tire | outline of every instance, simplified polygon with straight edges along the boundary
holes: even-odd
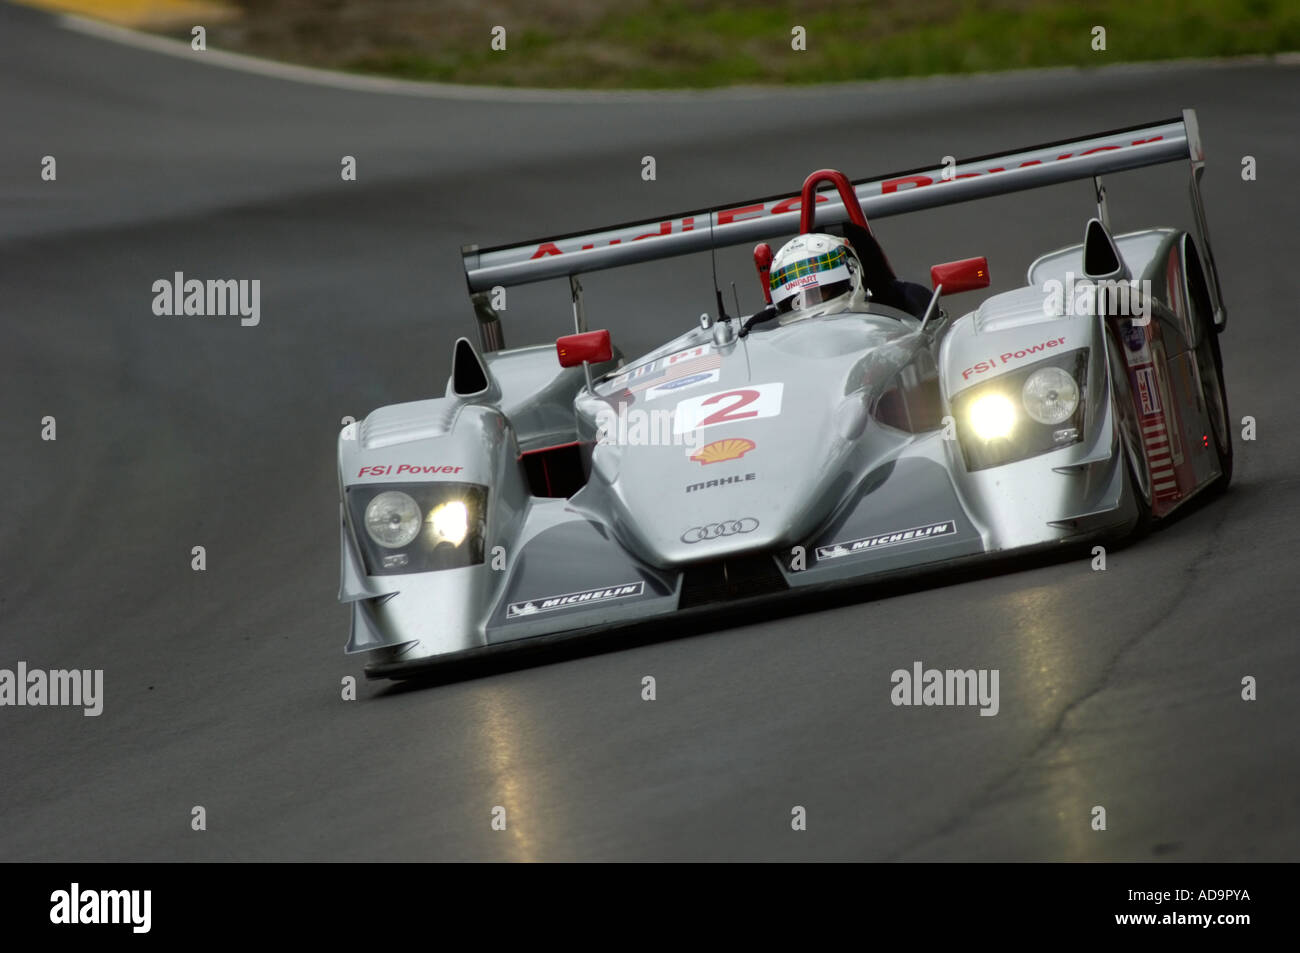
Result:
[[[1129,383],[1127,363],[1113,327],[1107,324],[1106,336],[1112,406],[1115,410],[1125,468],[1125,490],[1134,497],[1138,513],[1135,522],[1125,536],[1133,541],[1146,535],[1152,527],[1154,520],[1152,504],[1152,481],[1141,438],[1141,432]]]
[[[1231,437],[1231,419],[1223,370],[1218,331],[1214,325],[1212,316],[1205,309],[1200,312],[1199,342],[1195,351],[1198,374],[1202,383],[1202,395],[1211,424],[1212,438],[1221,474],[1202,492],[1209,497],[1217,496],[1226,490],[1231,481],[1234,455]]]

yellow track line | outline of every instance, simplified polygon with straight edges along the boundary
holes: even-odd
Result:
[[[19,3],[53,12],[77,14],[128,27],[162,27],[188,24],[203,25],[230,20],[240,15],[238,10],[219,0],[15,0]]]

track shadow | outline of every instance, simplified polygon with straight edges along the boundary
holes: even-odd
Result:
[[[939,569],[924,568],[815,591],[788,591],[683,610],[666,617],[593,629],[579,630],[491,646],[488,655],[434,663],[426,670],[385,687],[371,697],[384,698],[419,690],[715,632],[955,585],[1091,557],[1089,542],[1075,542],[994,558],[980,556]]]
[[[380,689],[371,697],[384,698],[435,687],[726,630],[1001,576],[1091,557],[1091,546],[1100,541],[1116,552],[1141,542],[1138,538],[1119,537],[1052,544],[998,557],[979,556],[938,567],[920,567],[832,588],[804,591],[787,591],[682,610],[670,616],[607,627],[579,630],[491,646],[487,655],[433,663],[428,670],[404,678]],[[1159,533],[1183,526],[1220,497],[1240,500],[1256,494],[1259,488],[1236,484],[1221,494],[1202,494],[1154,526],[1150,532]]]

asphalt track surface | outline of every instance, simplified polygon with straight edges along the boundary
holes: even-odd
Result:
[[[1300,86],[1297,67],[1264,63],[1131,68],[892,83],[838,89],[529,103],[353,92],[232,71],[71,33],[43,14],[0,6],[0,312],[3,316],[0,667],[103,668],[104,714],[53,708],[0,708],[0,860],[687,859],[1295,860],[1300,853],[1300,651],[1297,647],[1300,487],[1294,392],[1300,336],[1294,303]],[[473,330],[456,250],[794,190],[810,168],[832,165],[858,176],[1162,118],[1197,107],[1210,161],[1204,190],[1230,316],[1223,349],[1233,416],[1257,418],[1258,440],[1236,443],[1236,479],[1228,495],[1110,557],[1103,573],[1084,558],[877,594],[872,598],[413,691],[362,681],[358,701],[341,701],[340,682],[363,664],[342,654],[349,616],[338,604],[334,445],[341,417],[443,391],[453,337]],[[1034,254],[1081,239],[1092,192],[1084,182],[877,223],[896,267],[923,280],[931,262],[987,253],[998,289],[1013,286]],[[711,302],[707,256],[590,276],[588,316],[631,354],[687,327]],[[1000,713],[890,705],[890,672],[919,660],[929,667],[1000,669]],[[261,279],[262,322],[153,316],[151,283],[174,274]],[[1117,229],[1188,222],[1182,166],[1113,176],[1110,199]],[[563,283],[512,291],[506,316],[509,344],[544,342],[570,326]],[[750,308],[758,297],[743,249],[719,257]],[[359,181],[340,180],[341,156],[357,157]],[[57,182],[39,179],[41,156],[57,157]],[[642,155],[657,157],[658,181],[640,180]],[[1258,701],[1240,700],[1245,675],[1259,678]],[[43,416],[57,417],[57,442],[39,439]],[[206,546],[207,572],[190,570],[193,545]],[[641,701],[642,676],[656,676],[658,700]],[[1258,181],[1240,179],[1243,155],[1257,158]],[[792,806],[807,808],[808,830],[791,831]],[[1092,806],[1107,808],[1107,831],[1090,829]],[[507,808],[507,831],[490,830],[493,806]],[[192,806],[207,809],[207,831],[191,831]]]

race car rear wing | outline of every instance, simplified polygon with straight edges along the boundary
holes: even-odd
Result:
[[[1199,189],[1204,160],[1195,111],[1188,109],[1180,117],[996,154],[854,181],[852,186],[864,213],[870,219],[1093,177],[1101,221],[1109,226],[1101,175],[1184,159],[1191,161],[1191,199],[1218,325],[1222,329],[1225,317]],[[718,209],[702,209],[655,219],[492,248],[462,247],[463,262],[470,294],[554,278],[573,277],[588,272],[756,241],[799,232],[801,199],[796,193],[743,202]],[[845,222],[849,215],[839,198],[830,193],[817,196],[816,222],[819,227]]]

